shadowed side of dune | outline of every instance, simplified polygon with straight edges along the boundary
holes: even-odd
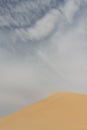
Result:
[[[3,130],[59,130],[57,129],[64,130],[87,130],[87,95],[83,95],[70,93],[57,93],[52,96],[48,97],[48,98],[31,105],[30,106],[23,109],[10,115],[6,117],[1,119],[0,122],[0,129]]]

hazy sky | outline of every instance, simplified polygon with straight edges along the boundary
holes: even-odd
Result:
[[[4,116],[40,99],[46,97],[51,93],[57,91],[66,91],[82,93],[87,93],[87,0],[0,0],[0,117]]]

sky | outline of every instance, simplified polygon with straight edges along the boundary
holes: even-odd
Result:
[[[0,117],[3,117],[19,109],[39,100],[46,97],[54,92],[65,91],[87,94],[87,0],[29,0],[0,0]]]

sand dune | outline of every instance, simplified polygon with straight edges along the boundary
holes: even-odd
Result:
[[[87,95],[83,95],[70,93],[57,93],[52,96],[48,97],[48,98],[31,105],[30,106],[23,109],[8,116],[4,118],[0,119],[0,130],[87,130]]]

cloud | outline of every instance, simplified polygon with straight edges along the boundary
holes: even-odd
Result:
[[[79,9],[81,4],[81,0],[80,1],[78,0],[73,0],[71,1],[67,0],[64,6],[60,6],[55,9],[52,9],[48,11],[45,15],[34,24],[35,25],[28,28],[24,29],[26,28],[16,29],[15,31],[16,35],[21,39],[24,41],[29,40],[33,41],[38,40],[44,39],[45,38],[51,35],[51,34],[56,27],[56,25],[60,24],[58,25],[60,26],[62,22],[65,22],[72,23],[74,15],[76,14],[76,11],[77,13]]]
[[[16,34],[20,36],[19,37],[22,39],[23,36],[26,40],[30,39],[28,40],[39,40],[43,38],[44,38],[50,34],[51,34],[51,33],[54,29],[56,25],[57,24],[60,17],[60,12],[59,11],[55,9],[56,10],[52,10],[48,13],[41,19],[32,27],[25,29],[18,29],[16,30]]]
[[[68,21],[68,22],[72,22],[74,16],[77,11],[78,11],[82,1],[80,0],[70,0],[72,1],[67,0],[66,4],[63,9],[63,12],[65,16]]]
[[[24,0],[26,1],[20,0],[22,1],[18,0],[14,1],[14,0],[13,1],[9,0],[6,1],[6,3],[2,0],[0,2],[0,12],[1,10],[0,19],[0,27],[3,28],[13,29],[16,28],[23,28],[30,27],[35,24],[38,20],[44,17],[44,15],[52,9],[56,8],[57,7],[61,4],[62,4],[64,0],[43,0],[45,1],[41,0],[36,0],[38,1],[32,0],[34,1],[28,0]]]

